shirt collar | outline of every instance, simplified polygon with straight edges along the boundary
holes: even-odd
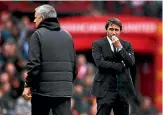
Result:
[[[110,45],[112,45],[112,43],[111,39],[107,36],[107,38],[109,42]]]

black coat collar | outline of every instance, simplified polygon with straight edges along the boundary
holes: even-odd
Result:
[[[37,28],[37,29],[43,27],[44,27],[50,30],[60,30],[60,25],[57,18],[47,18],[41,22]]]

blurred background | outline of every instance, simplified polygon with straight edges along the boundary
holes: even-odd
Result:
[[[72,34],[74,41],[77,54],[77,59],[78,75],[73,87],[74,93],[72,100],[72,105],[71,107],[73,115],[96,115],[96,100],[90,93],[91,88],[96,69],[92,56],[91,49],[91,45],[94,40],[102,38],[106,36],[105,25],[106,21],[111,17],[117,17],[122,21],[123,27],[121,38],[131,42],[135,51],[136,64],[131,69],[131,75],[139,98],[141,102],[141,111],[142,115],[162,115],[162,1],[148,1],[144,0],[138,1],[133,0],[129,1],[57,1],[28,1],[24,2],[14,1],[0,1],[0,73],[0,115],[30,115],[30,109],[31,105],[29,101],[25,101],[22,96],[22,93],[25,79],[27,74],[27,70],[26,66],[28,57],[28,41],[35,28],[33,23],[34,15],[34,9],[41,4],[51,4],[56,8],[61,26]]]

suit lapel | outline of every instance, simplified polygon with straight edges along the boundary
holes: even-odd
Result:
[[[107,38],[108,37],[104,37],[104,47],[103,45],[105,52],[106,52],[110,55],[108,56],[114,57],[114,53],[113,52],[111,49],[111,47]]]

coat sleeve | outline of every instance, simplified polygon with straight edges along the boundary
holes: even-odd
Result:
[[[73,81],[76,79],[77,75],[77,68],[76,59],[76,55],[75,48],[74,50],[74,62],[73,75]],[[73,48],[74,48],[74,44],[73,43]]]
[[[100,45],[98,44],[100,43],[94,42],[93,41],[92,48],[92,55],[94,60],[97,67],[97,68],[102,69],[112,70],[111,71],[113,70],[117,72],[121,72],[124,67],[125,66],[121,63],[118,63],[110,61],[105,61],[102,53],[102,49]]]
[[[38,34],[35,32],[34,32],[29,41],[29,44],[28,57],[27,69],[28,68],[27,76],[25,84],[25,87],[32,87],[32,84],[34,77],[38,76],[38,75],[40,71],[40,61],[41,63],[40,59],[41,57],[40,44]]]
[[[123,47],[119,52],[119,53],[126,66],[129,66],[130,67],[134,65],[135,63],[134,51],[131,44],[129,43],[128,42],[128,47],[126,51]]]

